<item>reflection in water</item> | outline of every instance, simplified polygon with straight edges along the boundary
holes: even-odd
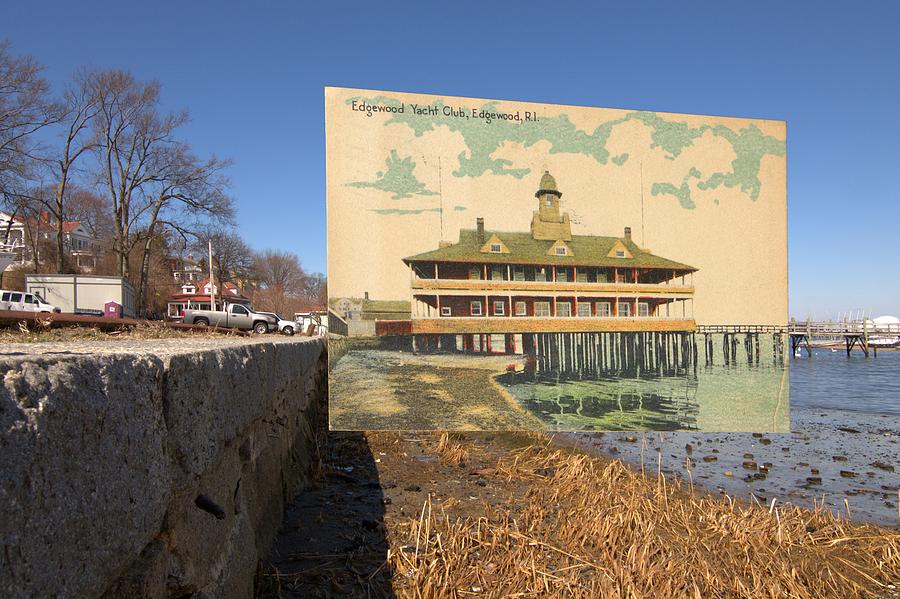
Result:
[[[544,368],[538,355],[538,369],[502,374],[496,378],[524,406],[544,421],[550,429],[570,431],[581,430],[788,430],[786,395],[783,382],[785,370],[778,340],[771,336],[758,336],[746,342],[737,343],[734,335],[704,335],[699,343],[685,342],[687,362],[660,375],[658,368],[637,369],[614,369],[597,367],[604,363],[593,358],[584,369],[570,359]],[[577,339],[573,348],[580,350]]]
[[[548,424],[550,429],[560,430],[696,430],[699,407],[696,402],[697,379],[692,376],[656,378],[567,378],[544,373],[527,378],[522,375],[505,374],[498,378],[522,404]]]

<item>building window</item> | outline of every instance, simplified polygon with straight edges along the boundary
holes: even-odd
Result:
[[[600,302],[597,304],[598,312],[598,316],[603,317],[611,317],[611,302]]]
[[[493,303],[493,311],[494,315],[498,315],[500,316],[505,315],[505,302],[502,300],[495,300]]]
[[[547,282],[547,269],[542,267],[535,270],[535,281],[540,282]]]
[[[538,317],[550,317],[550,302],[535,302],[534,304],[535,316]]]
[[[495,281],[500,281],[504,280],[503,273],[503,267],[493,267],[491,273],[491,279]]]
[[[558,246],[560,247],[556,247],[556,255],[560,256],[564,256],[567,254],[566,249],[564,246]]]
[[[637,315],[640,317],[649,317],[649,304],[646,302],[639,302],[637,306]]]
[[[501,253],[501,245],[499,244],[492,244],[491,247],[490,251],[493,253]]]
[[[545,198],[545,205],[548,207],[552,207],[553,205],[552,197],[550,195],[546,195]]]
[[[558,317],[569,317],[572,315],[571,310],[571,302],[557,302],[557,308],[556,312]]]
[[[591,317],[591,303],[587,302],[579,302],[577,305],[577,315],[580,317]]]
[[[585,283],[590,282],[588,277],[589,273],[584,269],[581,270],[576,273],[576,282]]]
[[[481,279],[482,277],[482,269],[478,267],[472,267],[469,271],[469,279]]]
[[[513,266],[513,281],[525,281],[525,271],[524,266]]]
[[[527,303],[524,301],[515,301],[515,316],[527,316]]]
[[[451,307],[447,306],[442,306],[441,309],[441,316],[443,316],[448,317],[452,315],[451,312]]]
[[[569,274],[567,269],[563,268],[558,268],[557,271],[556,280],[559,282],[569,282]]]
[[[619,316],[627,317],[631,317],[631,303],[620,303],[618,307],[619,312]]]
[[[491,353],[502,353],[506,351],[505,344],[505,335],[501,334],[491,334],[489,337],[490,349]]]
[[[617,250],[616,253],[616,257],[619,258],[624,258],[626,257],[625,252],[624,250]]]
[[[470,304],[470,314],[473,316],[482,316],[482,306],[481,301],[471,301]]]

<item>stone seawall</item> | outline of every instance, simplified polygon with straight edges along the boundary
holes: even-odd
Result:
[[[129,597],[251,597],[257,560],[267,554],[280,523],[286,503],[309,482],[310,468],[317,462],[315,436],[320,406],[327,392],[325,342],[321,339],[172,339],[125,342],[6,345],[0,353],[0,597],[86,596]]]

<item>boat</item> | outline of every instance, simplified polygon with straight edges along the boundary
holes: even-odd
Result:
[[[885,315],[873,319],[866,324],[871,327],[868,342],[869,346],[879,348],[895,348],[900,347],[900,317]]]

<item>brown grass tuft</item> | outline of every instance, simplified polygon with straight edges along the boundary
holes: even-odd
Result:
[[[439,456],[440,461],[445,464],[456,465],[465,464],[469,457],[469,452],[463,444],[454,442],[454,439],[459,439],[458,434],[451,437],[450,433],[445,432],[440,434],[437,444],[435,449]]]

